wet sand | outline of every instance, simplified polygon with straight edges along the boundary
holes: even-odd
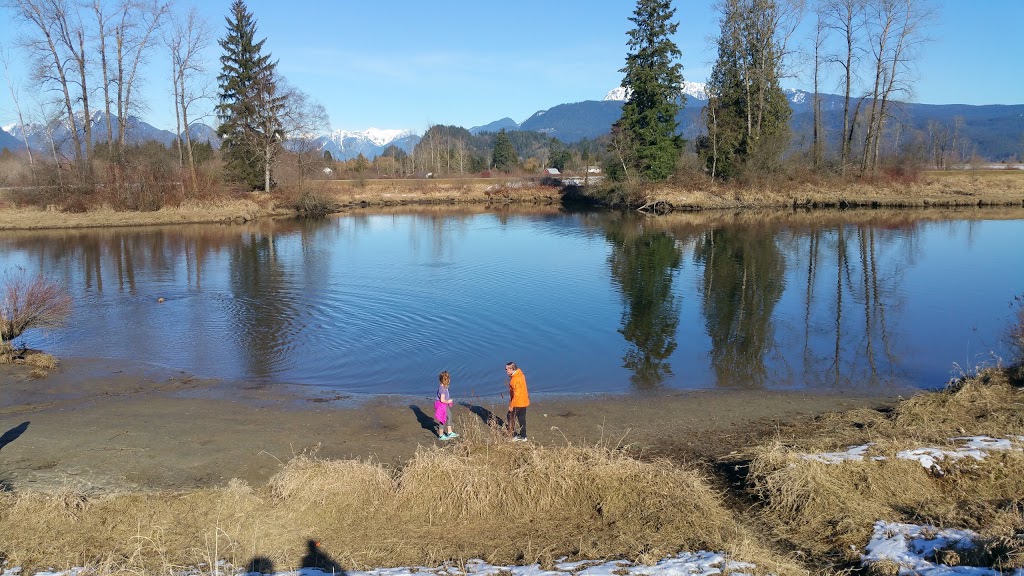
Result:
[[[432,397],[380,396],[357,398],[333,391],[290,385],[259,385],[198,379],[183,373],[172,374],[116,361],[73,359],[44,379],[32,380],[25,366],[0,365],[0,484],[11,490],[48,490],[67,485],[90,492],[180,489],[224,485],[233,477],[261,486],[296,454],[315,453],[319,458],[366,458],[397,468],[421,446],[439,445],[431,429]],[[888,407],[898,400],[895,394],[744,390],[670,391],[612,396],[546,397],[532,386],[528,423],[530,441],[544,445],[582,444],[629,445],[643,455],[664,456],[677,461],[713,460],[765,439],[812,416],[859,407]],[[489,411],[502,418],[507,407],[500,397],[465,399],[454,385],[456,427],[480,426]]]

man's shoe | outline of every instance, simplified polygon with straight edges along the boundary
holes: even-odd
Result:
[[[512,438],[512,440],[518,442],[526,442],[528,441],[527,437],[523,437],[517,436]]]

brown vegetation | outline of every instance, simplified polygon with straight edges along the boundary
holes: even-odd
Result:
[[[100,573],[164,571],[224,559],[239,567],[260,556],[282,569],[296,566],[308,541],[315,540],[344,568],[428,565],[479,558],[497,564],[550,564],[563,555],[575,559],[625,558],[648,563],[678,551],[715,550],[758,565],[757,573],[793,574],[832,573],[857,564],[877,520],[973,529],[982,536],[972,549],[942,550],[934,558],[942,563],[1007,568],[1024,567],[1024,507],[1024,453],[1018,450],[991,451],[986,459],[942,460],[941,472],[894,456],[900,450],[930,446],[951,448],[958,437],[978,435],[1005,438],[1024,435],[1024,394],[1010,372],[993,369],[954,384],[946,391],[916,395],[891,410],[856,409],[781,428],[778,436],[717,461],[690,463],[636,454],[628,447],[563,445],[546,447],[507,442],[476,419],[464,427],[459,444],[424,448],[396,468],[365,460],[323,460],[308,454],[294,458],[264,487],[233,480],[224,488],[170,492],[86,494],[69,485],[55,492],[0,493],[0,547],[14,566],[95,566]],[[866,459],[830,464],[808,459],[807,455],[870,444]],[[898,568],[881,561],[870,573]]]
[[[15,268],[5,273],[0,304],[0,361],[11,362],[15,356],[11,341],[20,336],[28,329],[37,328],[45,329],[60,326],[71,312],[71,298],[65,289],[40,275],[31,276],[22,268]],[[36,366],[41,369],[46,366]]]
[[[249,193],[230,195],[207,193],[200,199],[183,198],[154,210],[125,210],[108,201],[103,194],[74,196],[56,203],[45,193],[29,189],[0,191],[0,230],[247,221],[261,217],[342,211],[354,209],[443,204],[478,205],[483,207],[560,205],[565,201],[577,201],[622,207],[656,206],[658,212],[714,212],[724,210],[745,209],[854,207],[933,208],[1024,207],[1024,171],[976,171],[972,172],[925,172],[912,181],[881,178],[875,181],[810,178],[752,185],[711,183],[707,181],[600,189],[557,188],[529,179],[502,179],[318,180],[281,188],[273,194]]]
[[[1018,536],[1024,528],[1024,512],[1019,504],[1024,491],[1024,454],[1016,450],[993,451],[983,460],[968,458],[941,462],[941,468],[925,468],[918,461],[894,458],[898,451],[925,446],[947,448],[956,444],[955,438],[979,435],[1002,438],[1024,435],[1024,394],[1003,370],[991,370],[964,380],[943,392],[918,395],[900,404],[892,413],[858,410],[821,419],[812,430],[753,449],[746,481],[751,495],[757,498],[761,519],[771,527],[775,536],[820,560],[832,564],[857,561],[876,521],[881,520],[978,530],[986,542],[1004,542],[1004,552],[989,558],[985,566],[1011,568],[1022,567],[1024,543]],[[844,450],[850,446],[870,444],[865,459],[828,464],[804,457],[808,454]]]
[[[308,540],[314,539],[345,568],[428,565],[479,558],[501,564],[540,562],[547,567],[564,554],[577,559],[624,557],[652,562],[678,550],[719,550],[778,572],[800,571],[782,558],[753,543],[754,539],[724,506],[699,471],[662,461],[644,462],[607,447],[544,447],[519,445],[498,438],[478,423],[457,446],[422,449],[399,470],[366,461],[323,461],[307,455],[294,458],[267,486],[255,488],[234,480],[225,488],[175,493],[120,494],[91,497],[69,488],[53,493],[0,494],[0,546],[11,564],[27,567],[91,565],[106,573],[124,570],[154,572],[223,558],[240,567],[260,555],[282,568],[295,566]]]

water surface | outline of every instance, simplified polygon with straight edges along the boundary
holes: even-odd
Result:
[[[940,387],[952,376],[1007,355],[1000,339],[1011,318],[1013,297],[1024,291],[1024,268],[1015,239],[1024,238],[1024,211],[890,212],[875,211],[784,214],[684,214],[656,217],[610,212],[571,212],[553,209],[534,213],[437,211],[341,215],[322,220],[265,221],[244,225],[213,225],[48,232],[9,232],[0,237],[0,268],[25,267],[67,285],[75,301],[74,313],[65,329],[27,333],[24,342],[62,356],[139,360],[201,376],[260,383],[294,383],[359,393],[432,394],[439,370],[453,373],[453,390],[464,398],[504,391],[504,362],[516,360],[527,374],[532,393],[626,392],[639,390],[741,388],[889,391]]]

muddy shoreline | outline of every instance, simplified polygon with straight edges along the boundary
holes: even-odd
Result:
[[[0,484],[13,491],[52,490],[67,486],[89,493],[189,489],[226,485],[233,477],[261,486],[295,456],[312,453],[321,458],[369,460],[398,468],[421,447],[438,444],[431,429],[432,398],[389,395],[359,397],[304,386],[258,385],[202,379],[112,360],[70,359],[45,379],[31,379],[25,366],[0,365]],[[882,408],[894,405],[901,398],[896,393],[739,390],[673,391],[615,396],[534,397],[527,422],[531,441],[546,446],[571,444],[625,446],[646,457],[666,457],[679,463],[715,459],[798,428],[816,415],[862,407]],[[489,412],[503,418],[505,409],[501,398],[460,398],[456,388],[456,427],[482,426]]]

